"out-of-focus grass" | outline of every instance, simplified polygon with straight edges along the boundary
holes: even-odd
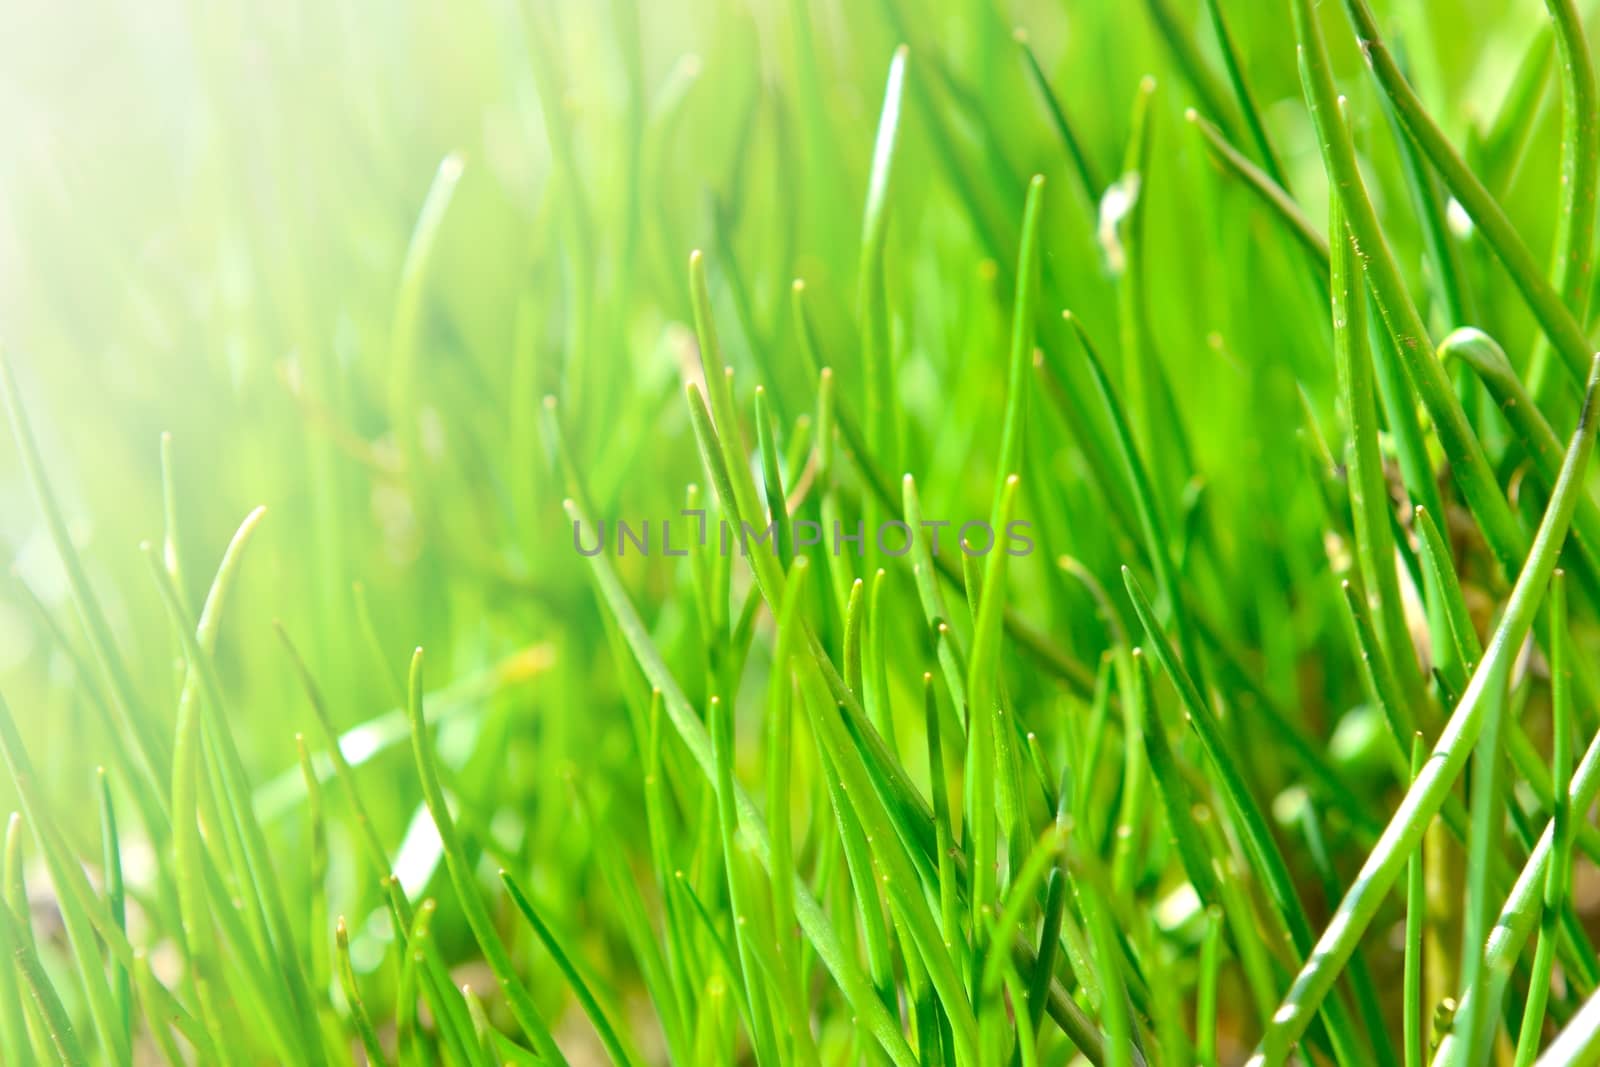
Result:
[[[1220,990],[1220,1058],[1249,1051],[1281,998],[1327,987],[1288,982],[1368,855],[1392,879],[1406,856],[1373,845],[1410,779],[1403,723],[1433,743],[1481,657],[1549,498],[1581,395],[1491,248],[1419,152],[1408,157],[1338,3],[1319,9],[1355,150],[1396,274],[1355,338],[1368,377],[1336,374],[1325,266],[1207,145],[1201,122],[1285,186],[1317,234],[1327,234],[1329,185],[1298,73],[1290,4],[1220,3],[1270,158],[1260,150],[1205,3],[811,2],[113,3],[11,5],[0,20],[0,342],[146,731],[172,750],[187,671],[197,765],[186,794],[164,764],[145,782],[97,708],[122,699],[101,668],[17,449],[0,449],[0,536],[15,567],[0,603],[0,683],[67,851],[98,857],[94,767],[109,768],[137,948],[201,1025],[191,914],[213,914],[243,1062],[340,1050],[358,1037],[331,923],[346,915],[350,972],[387,1049],[408,1025],[397,987],[428,998],[422,1055],[512,1056],[505,1042],[592,1047],[572,986],[616,1057],[710,1062],[742,1055],[829,1063],[896,1050],[820,966],[816,916],[774,950],[793,891],[732,843],[757,808],[778,842],[770,724],[794,666],[792,859],[845,957],[892,1009],[905,994],[907,1047],[970,1040],[984,1055],[1057,1055],[1069,1016],[1164,1063],[1186,1057],[1201,989]],[[771,682],[782,567],[726,569],[624,554],[598,598],[562,499],[596,520],[677,518],[689,482],[715,507],[720,446],[736,491],[758,448],[751,393],[759,383],[774,432],[758,444],[805,517],[895,518],[905,472],[927,517],[961,522],[998,513],[1006,474],[1039,543],[968,600],[957,582],[927,603],[905,559],[814,559],[804,618],[887,747],[842,726],[796,634]],[[1541,265],[1550,263],[1561,202],[1563,93],[1538,3],[1383,4],[1378,23],[1419,95]],[[1430,872],[1481,935],[1551,811],[1548,655],[1559,614],[1510,680],[1505,790],[1455,790],[1428,842]],[[1494,337],[1523,379],[1558,442],[1537,463],[1465,355],[1438,396],[1412,396],[1384,326],[1402,288],[1435,341],[1465,325]],[[1360,950],[1307,1042],[1313,1056],[1360,1063],[1400,1031],[1399,892],[1381,886],[1379,922],[1346,925]],[[215,639],[215,677],[177,640],[141,543],[152,541],[192,627],[232,531],[255,505],[267,506]],[[704,382],[686,259],[698,247],[732,388],[733,430],[712,382],[698,444],[682,384]],[[1065,919],[1056,1012],[1019,1009],[1037,975],[981,948]],[[88,1048],[107,1054],[94,983],[74,984],[66,944],[44,921],[37,952]],[[1430,927],[1426,1011],[1479,968],[1456,918]],[[1561,970],[1549,1015],[1564,1022],[1593,983],[1553,919],[1540,927],[1539,971]],[[1456,396],[1502,525],[1451,481],[1472,467],[1436,427],[1444,397]],[[408,759],[405,668],[416,645],[429,649],[428,713],[445,724]],[[1595,561],[1571,548],[1573,659],[1593,647]],[[356,820],[305,690],[309,677],[346,746],[370,825]],[[1037,302],[1018,298],[1023,203],[1039,173]],[[1037,736],[962,732],[961,694],[1002,707]],[[782,462],[777,454],[823,425],[813,359],[828,365],[841,432]],[[940,721],[955,824],[933,818],[927,723]],[[484,948],[521,1000],[474,974],[483,1005],[457,998],[445,965],[479,966]],[[200,805],[198,839],[147,824],[170,791]],[[323,776],[325,822],[309,823],[294,734]],[[251,975],[246,942],[266,961],[303,955],[304,987]],[[1438,513],[1449,555],[1431,570],[1414,504]],[[393,933],[416,921],[437,955],[402,966]],[[1182,910],[1220,848],[1213,916]],[[446,865],[431,826],[445,791],[458,807]],[[240,766],[200,712],[219,690]],[[1573,717],[1579,766],[1595,717],[1581,684]],[[907,896],[857,896],[890,875],[923,879]],[[1031,885],[1007,899],[1062,800]],[[1157,601],[1143,617],[1123,587],[1124,563]],[[947,872],[935,853],[948,832],[968,853]],[[1522,896],[1561,911],[1564,889],[1542,883]],[[1190,793],[1209,807],[1193,825],[1172,804]],[[1175,729],[1180,706],[1205,731],[1199,744]],[[1308,797],[1321,822],[1277,817]],[[1374,577],[1400,543],[1399,583]],[[1039,81],[1080,145],[1074,160]],[[935,673],[935,711],[924,717],[922,674]],[[387,897],[374,879],[390,866],[404,891]],[[1160,665],[1142,686],[1133,645]],[[1101,390],[1078,330],[1107,367]],[[924,612],[954,627],[941,647]],[[713,729],[681,738],[681,714]]]

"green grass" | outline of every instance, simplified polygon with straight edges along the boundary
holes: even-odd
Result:
[[[1600,564],[1594,291],[1600,124],[1587,3],[1151,0],[1138,4],[489,0],[450,5],[292,2],[36,11],[0,48],[10,74],[0,354],[0,536],[13,567],[0,598],[0,810],[11,811],[0,873],[0,1064],[920,1065],[1600,1065],[1600,915],[1589,892],[1600,862]]]

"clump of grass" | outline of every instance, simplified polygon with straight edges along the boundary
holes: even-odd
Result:
[[[0,365],[0,393],[16,448],[0,478],[17,565],[0,624],[20,650],[0,667],[0,756],[12,805],[0,884],[0,1063],[148,1063],[1033,1065],[1598,1063],[1596,913],[1574,887],[1598,863],[1600,516],[1590,465],[1600,414],[1591,314],[1600,135],[1592,52],[1573,0],[1495,11],[1482,32],[1409,15],[1381,24],[1365,0],[1256,6],[1219,0],[1076,8],[1064,32],[1051,6],[939,5],[542,5],[490,0],[416,46],[392,35],[394,11],[292,6],[305,23],[260,25],[261,100],[235,87],[223,23],[195,16],[208,166],[175,271],[153,270],[118,244],[144,205],[47,212],[62,167],[0,179],[0,190],[49,221],[21,241],[92,265],[68,315],[47,266]],[[333,42],[332,93],[297,90],[302,31]],[[1460,138],[1455,96],[1470,81],[1490,119]],[[182,381],[165,361],[173,347],[220,352]]]

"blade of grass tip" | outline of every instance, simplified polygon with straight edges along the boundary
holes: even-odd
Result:
[[[1285,225],[1315,271],[1325,282],[1328,275],[1330,254],[1328,240],[1315,228],[1283,186],[1241,153],[1212,122],[1191,108],[1185,111],[1185,120],[1199,132],[1212,158],[1226,172],[1241,180],[1272,213]]]
[[[566,978],[613,1062],[622,1067],[639,1062],[637,1057],[629,1051],[598,1000],[558,938],[541,917],[526,894],[509,872],[501,870],[500,877],[514,905],[531,927]]]
[[[566,1063],[539,1014],[533,1000],[517,976],[509,954],[481,897],[482,891],[459,839],[443,792],[423,710],[423,650],[419,647],[413,655],[409,677],[407,711],[411,726],[414,756],[424,797],[440,837],[445,863],[465,918],[493,974],[506,995],[508,1005],[521,1030],[543,1058],[552,1063]]]
[[[1354,26],[1364,56],[1403,125],[1472,220],[1493,253],[1500,260],[1576,384],[1584,381],[1592,352],[1579,321],[1564,304],[1499,204],[1461,159],[1406,80],[1385,43],[1366,0],[1345,0],[1344,5]],[[1588,192],[1587,225],[1592,234],[1594,195],[1592,184]],[[1362,239],[1361,244],[1371,255],[1372,242]],[[1337,177],[1341,185],[1348,179],[1340,172]],[[1321,52],[1319,31],[1315,50]],[[1580,252],[1587,257],[1587,241]],[[1296,0],[1296,12],[1305,0]]]
[[[1242,840],[1252,869],[1266,890],[1293,952],[1303,955],[1311,948],[1310,926],[1286,864],[1261,809],[1242,778],[1227,738],[1159,627],[1150,604],[1130,569],[1123,567],[1124,582],[1155,656],[1175,686],[1189,721],[1201,743],[1234,829]],[[1326,1028],[1338,1062],[1348,1064],[1362,1063],[1362,1056],[1349,1044],[1353,1033],[1340,1000],[1334,996],[1324,1006]]]
[[[1406,701],[1396,709],[1403,721],[1410,718],[1410,709],[1423,700],[1423,682],[1404,615],[1398,579],[1386,481],[1379,444],[1379,426],[1370,352],[1367,348],[1367,296],[1361,259],[1348,236],[1341,197],[1331,194],[1329,220],[1331,247],[1331,296],[1335,362],[1349,420],[1350,501],[1364,596],[1371,617],[1376,620],[1381,646]],[[1396,738],[1401,754],[1412,729],[1404,722]]]
[[[888,676],[888,655],[885,630],[890,621],[886,616],[888,609],[885,603],[884,591],[888,583],[887,572],[880,567],[874,574],[869,598],[865,658],[867,664],[865,680],[867,685],[863,700],[868,719],[878,731],[890,752],[899,754]]]
[[[151,797],[166,798],[162,784],[171,758],[118,650],[108,620],[88,578],[87,571],[75,545],[41,457],[8,357],[0,348],[0,389],[29,483],[54,548],[62,564],[70,591],[92,652],[105,680],[122,738],[131,740],[137,768]],[[157,840],[165,836],[166,826],[146,827]]]
[[[1026,30],[1019,27],[1014,32],[1014,37],[1024,61],[1024,68],[1038,94],[1044,102],[1052,127],[1062,142],[1077,174],[1082,192],[1091,204],[1097,203],[1104,186],[1100,180],[1057,96],[1053,90],[1031,45]]]
[[[318,1032],[309,981],[301,965],[295,939],[264,834],[254,814],[250,785],[226,718],[226,704],[212,657],[224,608],[238,575],[245,550],[265,514],[265,509],[257,507],[244,519],[225,551],[196,624],[189,619],[153,545],[140,546],[189,664],[180,698],[179,719],[185,719],[185,702],[199,708],[199,720],[194,725],[198,747],[209,738],[220,756],[221,796],[232,816],[249,869],[248,897],[265,918],[276,960],[276,979],[284,983],[298,1027],[281,1026],[288,1038],[306,1046],[301,1052],[314,1064],[325,1062],[326,1052],[314,1037]],[[192,810],[177,807],[175,774],[174,811]],[[195,857],[203,864],[198,848]]]
[[[8,904],[0,904],[0,940],[6,944],[17,972],[33,999],[58,1062],[64,1067],[87,1067],[90,1063],[70,1017],[31,944],[17,935],[23,920],[16,915]]]
[[[1597,359],[1560,480],[1486,654],[1435,745],[1430,759],[1403,800],[1310,954],[1259,1045],[1253,1062],[1281,1063],[1342,968],[1459,775],[1484,723],[1489,683],[1521,647],[1564,541],[1594,442],[1595,428],[1600,415],[1595,409],[1595,388],[1600,379],[1600,363]]]
[[[1411,299],[1366,190],[1333,82],[1322,37],[1310,0],[1293,0],[1303,93],[1316,126],[1325,168],[1343,203],[1348,231],[1365,258],[1370,291],[1395,343],[1385,354],[1398,354],[1430,415],[1453,476],[1497,559],[1508,574],[1518,570],[1526,542],[1498,486],[1481,445],[1455,395],[1454,388],[1437,357],[1415,304]]]
[[[349,1012],[350,1020],[369,1063],[378,1067],[387,1067],[390,1062],[385,1053],[360,990],[350,956],[348,928],[344,916],[339,916],[335,931],[336,953],[336,969]]]
[[[1246,79],[1240,57],[1223,12],[1220,0],[1206,0],[1204,5],[1221,53],[1225,69],[1241,114],[1266,172],[1277,186],[1287,190],[1289,184],[1267,132],[1254,96]]]
[[[1402,1028],[1404,1067],[1420,1067],[1426,1052],[1422,1027],[1423,993],[1422,983],[1423,963],[1423,936],[1427,907],[1424,850],[1416,849],[1407,861],[1404,933]],[[1421,771],[1427,750],[1423,735],[1418,733],[1413,736],[1410,752],[1410,781],[1414,783]]]
[[[321,792],[303,735],[296,733],[295,740],[298,761],[307,786],[307,821],[309,841],[307,860],[308,899],[306,903],[306,914],[310,935],[307,939],[307,958],[304,964],[314,990],[328,990],[331,977],[325,943],[328,912],[326,891],[329,861],[327,831],[323,816]]]
[[[758,1063],[777,1064],[777,1044],[767,987],[756,960],[756,947],[751,943],[758,923],[744,865],[745,850],[738,844],[738,820],[733,790],[734,730],[731,711],[718,697],[712,696],[708,719],[717,767],[716,801],[729,901],[733,915],[734,938],[750,1011],[753,1043]],[[870,900],[863,898],[863,915],[879,905],[874,891]]]
[[[102,874],[107,908],[118,927],[126,931],[126,893],[115,809],[106,770],[100,766],[96,771],[97,791],[102,837]],[[119,1015],[125,1047],[132,1049],[132,1004],[129,971],[120,961],[112,961],[112,996]]]
[[[1569,888],[1571,865],[1571,810],[1569,793],[1562,785],[1571,775],[1573,722],[1569,641],[1567,635],[1565,574],[1559,569],[1554,573],[1550,591],[1551,644],[1550,663],[1552,722],[1552,781],[1557,784],[1552,828],[1552,855],[1546,866],[1537,945],[1515,1055],[1515,1067],[1528,1067],[1538,1054],[1559,934],[1560,913]]]
[[[846,608],[843,657],[844,669],[843,674],[846,685],[860,698],[863,694],[862,637],[865,609],[864,582],[857,578],[852,584]]]
[[[121,1012],[107,976],[94,927],[81,901],[66,888],[68,880],[81,874],[70,857],[59,854],[52,848],[53,840],[38,828],[43,815],[34,788],[35,778],[7,703],[0,696],[0,748],[27,817],[46,860],[52,883],[56,886],[60,912],[92,1026],[92,1031],[101,1054],[114,1063],[127,1062],[132,1053],[127,1032],[121,1025]],[[25,909],[26,897],[14,905]],[[32,983],[26,972],[21,977]]]

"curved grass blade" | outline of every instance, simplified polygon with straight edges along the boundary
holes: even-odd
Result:
[[[790,1055],[803,1064],[817,1064],[817,1053],[809,1026],[809,1015],[799,956],[792,936],[796,925],[794,890],[796,877],[792,835],[793,709],[796,696],[790,664],[798,637],[801,602],[805,588],[791,565],[783,603],[779,609],[768,690],[769,732],[767,738],[767,812],[772,851],[771,902],[776,940],[773,953],[778,971],[779,995],[787,1009],[778,1013],[787,1031]]]
[[[227,721],[223,695],[212,658],[223,611],[239,571],[244,551],[266,511],[258,507],[247,516],[225,550],[197,623],[190,621],[153,545],[142,545],[151,573],[188,662],[179,710],[180,723],[186,719],[185,702],[199,711],[188,741],[198,749],[211,742],[220,772],[221,799],[241,845],[249,879],[249,898],[265,922],[275,963],[274,982],[282,981],[296,1025],[293,1031],[275,1015],[270,1015],[292,1047],[297,1042],[308,1062],[319,1065],[327,1059],[316,1022],[309,980],[303,969],[263,831],[254,814],[249,782]],[[198,900],[190,906],[201,913],[185,916],[185,925],[209,923]],[[192,840],[193,860],[204,867],[203,845]],[[178,806],[178,774],[174,772],[174,812],[194,810]],[[194,752],[192,768],[198,786],[200,752]]]
[[[90,584],[84,564],[74,544],[44,465],[7,356],[0,348],[0,390],[27,477],[53,546],[59,557],[92,652],[104,676],[121,737],[132,740],[131,746],[113,745],[114,752],[127,752],[129,780],[140,779],[148,796],[164,800],[167,795],[164,784],[171,757],[145,704],[141,699],[119,651],[103,609]],[[165,838],[165,824],[146,827],[155,839]],[[167,809],[160,808],[152,814],[164,818]]]
[[[636,1056],[629,1052],[601,1005],[555,934],[543,921],[527,896],[510,873],[502,869],[500,877],[514,905],[533,929],[564,975],[613,1061],[621,1067],[639,1062]]]
[[[757,925],[755,907],[742,865],[743,851],[738,844],[738,821],[733,790],[734,733],[731,712],[717,696],[711,698],[708,722],[717,768],[716,803],[729,899],[733,914],[734,937],[750,1015],[751,1031],[758,1063],[774,1064],[778,1062],[777,1045],[767,990],[751,939],[760,936],[751,929]],[[863,915],[878,906],[875,891],[869,899],[862,897]],[[883,977],[874,967],[876,979]]]
[[[131,1054],[127,1030],[121,1025],[122,1013],[105,973],[95,929],[83,902],[66,888],[68,880],[82,874],[70,856],[55,851],[52,839],[39,829],[44,816],[34,787],[35,777],[8,706],[0,697],[0,751],[43,853],[54,885],[73,960],[100,1054],[112,1062],[127,1062]],[[8,939],[17,956],[16,965],[56,1038],[57,1020],[51,1017],[45,1000],[56,995],[52,985],[40,990],[21,955],[32,950],[32,938],[25,936],[15,924]],[[38,966],[37,956],[31,956],[34,966]]]
[[[1403,611],[1396,568],[1387,490],[1378,439],[1379,429],[1370,354],[1367,348],[1367,296],[1361,260],[1347,233],[1341,199],[1330,195],[1331,287],[1335,362],[1350,424],[1350,498],[1364,598],[1372,618],[1376,618],[1383,651],[1395,674],[1404,703],[1392,710],[1399,713],[1398,752],[1403,754],[1411,707],[1423,700],[1423,685]]]
[[[339,916],[335,930],[336,952],[336,969],[349,1011],[350,1019],[369,1063],[378,1067],[388,1067],[389,1061],[384,1051],[360,990],[350,956],[348,929],[344,917]]]
[[[1245,76],[1239,53],[1227,24],[1220,0],[1205,0],[1205,8],[1223,58],[1224,65],[1234,96],[1266,173],[1278,187],[1288,190],[1288,182],[1268,135],[1253,93]]]
[[[1328,239],[1318,232],[1283,186],[1241,153],[1212,122],[1190,107],[1185,113],[1185,118],[1201,135],[1210,154],[1222,169],[1243,182],[1257,197],[1286,227],[1318,275],[1325,281],[1328,277],[1330,252]]]
[[[1303,954],[1310,948],[1312,932],[1282,854],[1270,832],[1265,816],[1245,783],[1224,733],[1159,627],[1153,609],[1130,569],[1123,567],[1123,578],[1131,600],[1152,647],[1152,652],[1173,683],[1213,771],[1214,778],[1235,829],[1242,840],[1252,868],[1271,898],[1275,912],[1293,950]],[[1328,1001],[1323,1013],[1337,1060],[1348,1065],[1361,1062],[1361,1056],[1347,1043],[1353,1030],[1337,997]]]
[[[120,929],[126,931],[126,893],[115,809],[106,772],[102,766],[96,769],[97,791],[102,837],[102,872],[106,904],[112,919]],[[133,1048],[131,986],[128,968],[119,961],[112,961],[112,996],[119,1015],[122,1028],[123,1047]]]
[[[419,647],[413,655],[408,686],[408,714],[411,725],[414,757],[424,797],[440,837],[446,866],[468,924],[492,972],[506,994],[508,1005],[522,1032],[531,1040],[542,1058],[561,1065],[566,1062],[519,977],[481,896],[481,890],[459,838],[443,792],[423,710],[423,651]]]
[[[90,1061],[61,1000],[39,960],[33,945],[18,933],[24,921],[13,912],[8,904],[0,903],[0,943],[5,945],[14,967],[31,994],[58,1062],[64,1067],[89,1067]]]
[[[1567,599],[1565,574],[1559,569],[1554,573],[1550,590],[1550,664],[1552,721],[1552,781],[1557,785],[1551,828],[1552,849],[1546,867],[1540,914],[1539,933],[1515,1055],[1515,1067],[1529,1067],[1537,1055],[1549,995],[1553,965],[1560,933],[1559,920],[1570,885],[1572,836],[1570,795],[1562,785],[1571,775],[1573,720],[1570,663],[1571,650],[1567,633]]]
[[[1201,659],[1173,565],[1166,529],[1151,477],[1141,459],[1125,411],[1117,397],[1097,352],[1086,330],[1076,316],[1067,311],[1063,316],[1074,329],[1104,411],[1113,429],[1116,447],[1131,488],[1150,566],[1156,577],[1158,590],[1166,601],[1185,666],[1195,679],[1201,679]]]
[[[163,995],[170,999],[164,987],[160,986],[151,970],[147,955],[141,951],[134,958],[131,974],[133,985],[144,1007],[147,1035],[169,1064],[182,1064],[185,1059],[172,1035],[169,1025],[172,1017],[162,1014],[159,1006]],[[371,1061],[381,1066],[382,1061]]]
[[[1193,31],[1181,25],[1168,0],[1144,0],[1144,5],[1162,40],[1207,113],[1218,116],[1230,129],[1230,134],[1237,139],[1240,133],[1237,113],[1227,106],[1227,93],[1200,52]]]
[[[1435,745],[1427,765],[1407,793],[1300,972],[1263,1038],[1252,1062],[1282,1063],[1291,1045],[1308,1024],[1311,1012],[1321,1003],[1367,927],[1459,775],[1484,723],[1489,684],[1522,646],[1565,538],[1590,454],[1600,413],[1595,410],[1595,389],[1600,380],[1599,359],[1591,373],[1583,409],[1555,492],[1486,654]]]
[[[1057,96],[1051,87],[1024,30],[1018,28],[1015,33],[1014,38],[1025,61],[1024,67],[1036,91],[1044,102],[1053,128],[1065,147],[1078,177],[1081,190],[1091,203],[1097,203],[1105,186],[1095,171]]]
[[[293,666],[323,735],[334,770],[356,825],[358,841],[366,853],[366,859],[376,873],[380,885],[391,873],[388,857],[356,786],[352,769],[343,752],[338,733],[333,725],[320,691],[305,662],[293,644],[281,622],[275,622],[275,630]],[[409,904],[404,904],[401,918],[410,923]],[[307,796],[315,779],[313,766],[313,777],[307,781]]]
[[[1593,1064],[1600,1056],[1600,993],[1594,993],[1553,1042],[1543,1057],[1538,1060],[1537,1067],[1571,1067],[1582,1064]]]

